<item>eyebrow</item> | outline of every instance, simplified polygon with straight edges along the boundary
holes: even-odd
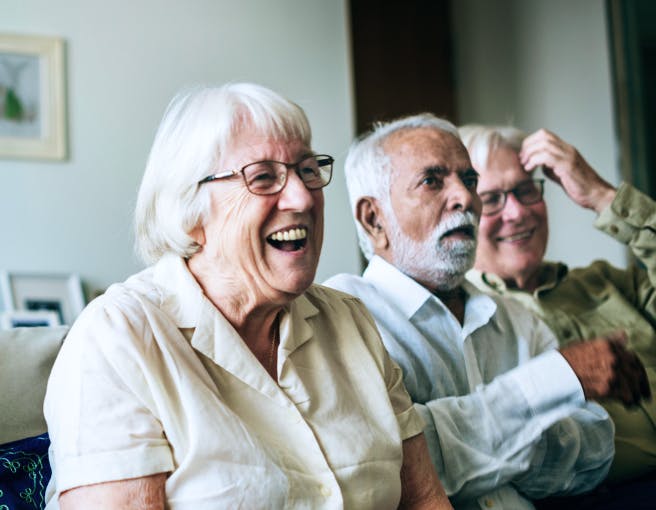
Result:
[[[480,177],[480,175],[476,170],[471,167],[464,170],[458,172],[461,177],[468,177],[473,176]]]
[[[447,168],[433,165],[426,167],[422,169],[422,175],[440,176],[442,177],[447,175],[450,173]]]

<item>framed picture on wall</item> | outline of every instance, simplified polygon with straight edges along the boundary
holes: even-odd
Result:
[[[22,310],[18,311],[10,311],[0,312],[0,329],[8,329],[22,327],[41,327],[56,326],[61,324],[57,313],[46,311],[27,311]]]
[[[48,274],[14,273],[5,271],[0,274],[0,284],[3,300],[7,311],[17,311],[50,312],[56,315],[59,324],[71,325],[85,306],[85,302],[81,282],[78,275],[72,274],[56,275]]]
[[[66,155],[66,136],[64,70],[64,44],[62,38],[38,36],[16,35],[0,33],[0,158],[64,159]]]

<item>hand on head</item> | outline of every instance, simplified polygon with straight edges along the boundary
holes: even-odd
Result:
[[[602,338],[571,344],[560,349],[560,352],[570,365],[580,381],[587,399],[615,399],[620,401],[627,407],[635,406],[643,399],[651,399],[651,393],[645,369],[643,365],[635,353],[626,349],[626,334],[622,331]]]
[[[527,170],[532,171],[538,167],[543,165],[543,171],[546,176],[561,186],[574,202],[583,207],[594,210],[598,213],[613,200],[616,190],[597,173],[585,160],[576,149],[548,130],[541,129],[526,138],[523,142],[519,155],[521,163]]]

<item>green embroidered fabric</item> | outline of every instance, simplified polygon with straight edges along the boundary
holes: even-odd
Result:
[[[51,470],[48,460],[48,448],[50,443],[47,433],[37,436],[28,438],[0,445],[0,510],[42,510],[45,506],[45,489],[51,475]]]

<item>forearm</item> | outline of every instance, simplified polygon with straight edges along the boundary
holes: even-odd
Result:
[[[399,508],[406,509],[453,509],[441,484],[436,472],[431,463],[425,439],[423,433],[403,441],[403,462],[401,472],[402,493]]]
[[[532,464],[527,472],[513,482],[519,491],[531,499],[538,499],[551,495],[576,494],[590,490],[605,479],[614,456],[613,425],[607,414],[598,404],[589,403],[569,417],[558,422],[544,433],[544,452],[540,464]]]
[[[102,483],[78,487],[64,492],[59,496],[59,505],[61,510],[86,510],[92,508],[96,510],[113,510],[119,508],[123,510],[163,510],[165,506],[165,489],[166,473],[160,473],[155,475],[126,480]]]
[[[539,450],[543,432],[556,422],[569,415],[583,403],[582,392],[576,378],[560,355],[554,351],[534,359],[496,378],[489,384],[466,396],[441,398],[416,406],[427,424],[426,433],[432,459],[447,493],[472,496],[482,495],[501,484],[509,482],[526,471],[531,463],[539,462]],[[540,374],[553,380],[549,385],[540,379]]]

